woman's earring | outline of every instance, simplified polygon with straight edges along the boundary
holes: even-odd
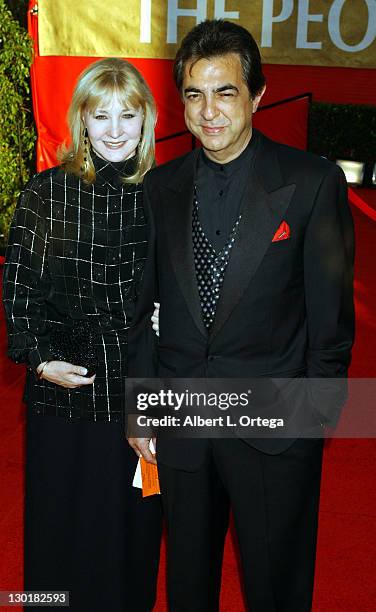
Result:
[[[83,164],[81,167],[81,173],[85,173],[88,167],[89,146],[88,145],[88,131],[86,125],[83,130]]]

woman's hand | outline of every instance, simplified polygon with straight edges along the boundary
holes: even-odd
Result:
[[[37,369],[38,374],[43,369],[41,379],[43,379],[63,387],[72,389],[80,387],[84,385],[92,385],[95,379],[95,373],[91,378],[86,378],[87,370],[85,367],[75,365],[62,361],[50,361],[45,364],[40,364]]]
[[[159,312],[160,304],[156,302],[154,303],[155,309],[151,318],[152,323],[152,327],[158,337],[159,337]]]

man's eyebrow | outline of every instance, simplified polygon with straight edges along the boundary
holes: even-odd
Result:
[[[239,89],[235,86],[230,83],[227,84],[222,86],[216,89],[215,88],[215,93],[220,93],[224,91],[231,90],[238,92],[239,92]]]
[[[192,86],[184,89],[184,94],[191,92],[196,93],[203,93],[201,92],[203,91],[198,88]]]
[[[214,93],[220,93],[224,91],[232,90],[239,93],[239,89],[234,85],[230,83],[224,85],[214,89]],[[196,93],[202,93],[202,90],[193,86],[192,87],[188,87],[184,90],[184,94],[191,93],[189,92]]]

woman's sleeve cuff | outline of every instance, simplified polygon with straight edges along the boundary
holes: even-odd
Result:
[[[35,373],[40,364],[53,359],[53,357],[50,352],[49,347],[38,347],[31,350],[29,354],[29,365]]]

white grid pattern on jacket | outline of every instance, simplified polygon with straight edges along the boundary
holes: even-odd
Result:
[[[28,370],[25,398],[35,413],[59,415],[94,420],[120,421],[123,417],[124,401],[124,382],[127,364],[126,352],[127,330],[141,281],[147,246],[146,237],[146,225],[142,204],[142,191],[140,185],[125,184],[120,180],[119,167],[95,158],[97,177],[93,185],[86,184],[75,176],[65,174],[59,167],[35,175],[21,194],[12,224],[4,269],[4,303],[7,319],[9,343],[9,356],[17,362],[25,362],[34,369],[43,361],[51,357],[49,333],[54,326],[68,323],[73,319],[90,319],[98,332],[97,348],[99,364],[94,385],[73,390],[68,390],[44,381],[37,381],[32,370]]]

